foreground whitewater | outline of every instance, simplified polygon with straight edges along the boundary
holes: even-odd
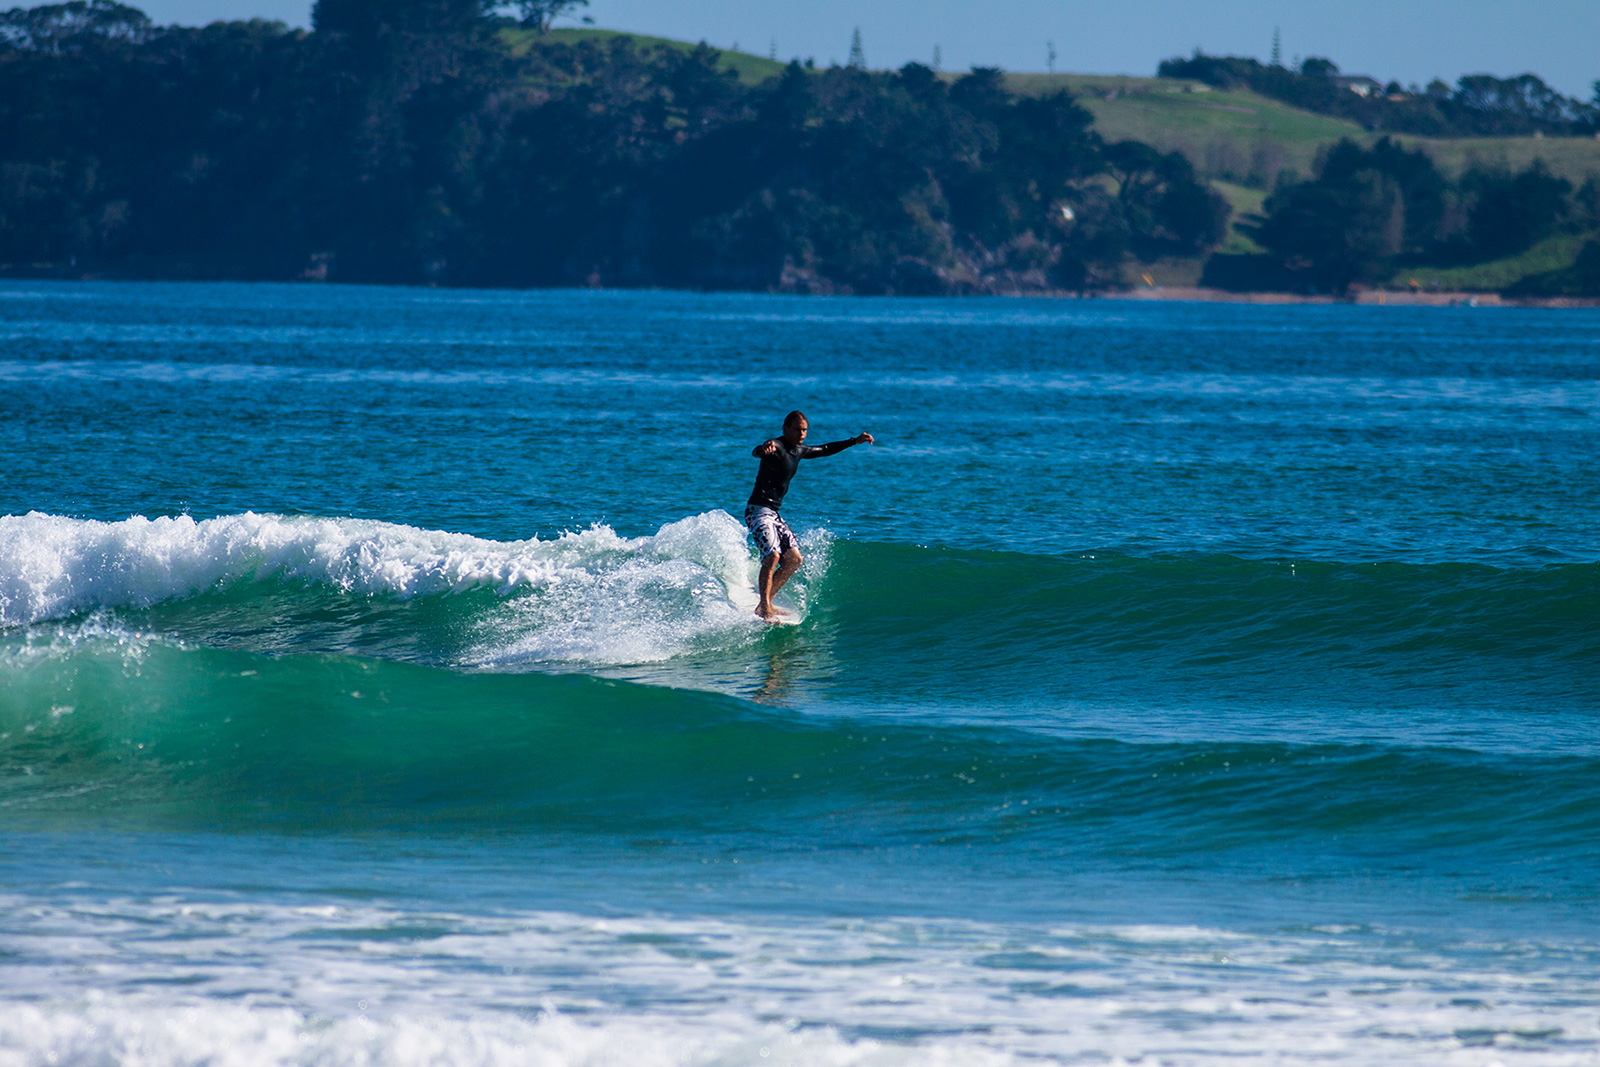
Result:
[[[0,297],[0,819],[0,1064],[1333,1064],[1590,1065],[1600,1061],[1600,730],[1600,473],[1600,325],[1583,315],[1362,308],[1114,307],[1022,301],[869,301],[644,294],[486,294],[257,286],[3,285]],[[769,628],[753,617],[756,559],[736,513],[753,471],[748,448],[798,403],[824,440],[870,428],[885,445],[802,467],[791,498],[807,564],[784,598],[799,624]]]

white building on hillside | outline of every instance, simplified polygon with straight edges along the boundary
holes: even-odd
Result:
[[[1381,94],[1384,88],[1382,83],[1368,76],[1362,75],[1337,75],[1332,79],[1338,87],[1346,89],[1363,97]]]

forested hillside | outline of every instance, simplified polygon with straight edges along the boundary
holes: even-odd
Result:
[[[789,64],[677,42],[592,30],[548,31],[549,16],[564,0],[523,0],[524,21],[503,17],[495,0],[318,0],[310,33],[263,21],[164,28],[115,0],[73,0],[0,14],[0,275],[298,279],[474,286],[616,286],[908,294],[1041,292],[1200,282],[1221,288],[1340,292],[1355,286],[1503,289],[1530,295],[1600,295],[1600,108],[1554,94],[1532,75],[1362,97],[1336,84],[1330,60],[1308,60],[1298,71],[1229,56],[1164,62],[1158,79],[938,72],[914,63],[894,72]],[[1476,133],[1475,139],[1382,134],[1375,127]]]
[[[1305,180],[1280,181],[1256,213],[1245,216],[1238,225],[1264,250],[1256,255],[1214,255],[1205,267],[1206,283],[1226,288],[1342,292],[1354,285],[1406,284],[1414,288],[1450,277],[1463,288],[1499,288],[1523,295],[1559,296],[1600,293],[1600,178],[1591,177],[1577,188],[1536,160],[1518,172],[1495,166],[1474,166],[1453,180],[1445,176],[1427,153],[1385,137],[1366,147],[1345,138],[1320,154],[1314,174]]]
[[[777,77],[748,85],[711,49],[641,45],[623,36],[567,42],[512,30],[479,0],[319,0],[311,33],[261,21],[164,28],[112,0],[76,0],[0,16],[0,260],[8,270],[145,277],[290,279],[498,286],[603,285],[874,293],[1017,292],[1118,284],[1141,258],[1203,255],[1224,236],[1229,209],[1182,157],[1135,142],[1104,143],[1069,93],[1015,96],[998,71],[978,70],[950,81],[915,63],[895,72],[789,65]]]
[[[1566,98],[1533,110],[1526,95],[1478,92],[1489,76],[1463,76],[1455,90],[1434,96],[1474,110],[1462,126],[1522,131],[1495,136],[1442,137],[1383,133],[1331,114],[1298,108],[1217,75],[1214,85],[1191,78],[1013,74],[1007,80],[1020,93],[1046,93],[1067,87],[1094,116],[1101,136],[1142,139],[1165,151],[1179,151],[1234,205],[1235,219],[1229,239],[1204,265],[1190,264],[1195,281],[1227,289],[1338,293],[1354,286],[1496,291],[1525,296],[1600,296],[1600,141],[1571,117],[1592,117],[1597,109]],[[1191,73],[1210,56],[1162,66]],[[1493,81],[1504,88],[1537,83],[1531,75]],[[1339,92],[1362,108],[1363,97],[1342,87]],[[1386,105],[1417,104],[1404,98]]]

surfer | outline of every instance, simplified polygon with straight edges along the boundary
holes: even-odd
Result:
[[[761,460],[754,488],[747,504],[745,519],[761,554],[758,588],[759,601],[754,613],[770,622],[789,613],[776,608],[771,602],[804,561],[796,538],[778,511],[800,460],[831,456],[858,443],[874,443],[872,435],[864,432],[853,438],[817,446],[803,445],[808,429],[808,420],[801,411],[791,411],[785,418],[781,436],[766,441],[753,448],[752,454]]]

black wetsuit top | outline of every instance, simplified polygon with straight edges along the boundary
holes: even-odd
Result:
[[[819,446],[803,445],[791,446],[782,437],[773,439],[777,447],[773,454],[765,456],[760,454],[767,441],[751,450],[761,461],[754,488],[746,505],[779,509],[793,477],[801,460],[830,456],[855,444],[853,440],[838,441]]]

